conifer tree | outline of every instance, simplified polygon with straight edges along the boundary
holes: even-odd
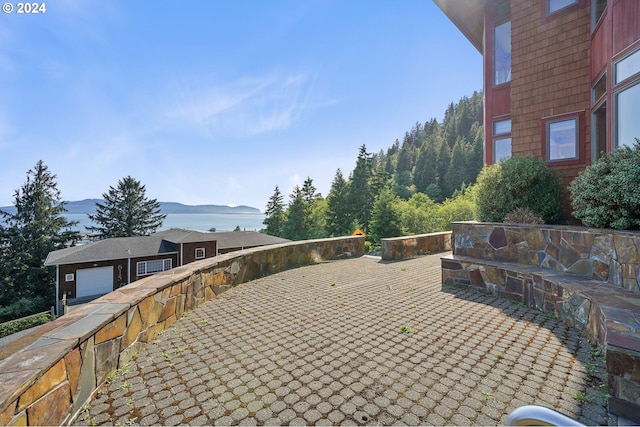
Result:
[[[166,215],[160,213],[160,205],[156,199],[148,199],[145,194],[146,190],[140,181],[128,176],[118,181],[117,187],[110,187],[108,192],[103,194],[104,204],[96,203],[97,210],[95,214],[88,214],[89,218],[98,225],[86,227],[88,230],[96,233],[102,238],[142,236],[153,234],[159,227],[161,227]]]
[[[348,192],[348,183],[344,178],[341,170],[338,169],[331,186],[327,199],[326,228],[326,234],[331,237],[350,235],[353,231],[347,204]]]
[[[435,169],[437,154],[433,141],[433,138],[430,138],[424,142],[420,151],[416,164],[414,176],[414,183],[418,192],[424,193],[430,184],[436,184],[436,167]]]
[[[289,205],[287,211],[286,220],[283,225],[283,237],[292,240],[304,240],[308,238],[308,217],[309,213],[307,208],[308,204],[305,202],[303,193],[299,186],[296,185],[290,197]]]
[[[2,212],[4,223],[0,225],[0,303],[7,315],[11,306],[18,307],[12,312],[18,317],[47,309],[55,304],[55,268],[43,266],[49,252],[64,248],[68,245],[73,245],[80,237],[79,233],[72,229],[78,222],[70,222],[61,215],[66,211],[57,186],[56,177],[42,161],[38,161],[34,168],[28,171],[26,183],[14,193],[14,205],[17,211],[13,214]]]
[[[361,145],[356,163],[356,167],[352,173],[350,179],[347,206],[350,213],[351,221],[367,230],[373,206],[374,198],[370,185],[370,178],[372,177],[371,156],[366,150],[366,145]]]
[[[397,237],[402,235],[402,228],[401,213],[399,209],[400,199],[389,190],[385,188],[374,203],[370,225],[370,232],[372,237],[375,242],[380,242],[381,238],[392,237]]]
[[[306,203],[310,203],[317,198],[321,196],[316,193],[316,188],[313,184],[313,180],[309,177],[303,182],[302,192],[303,198]]]
[[[446,194],[446,189],[444,188],[445,176],[446,173],[449,168],[451,159],[451,155],[449,147],[446,142],[442,141],[439,146],[437,155],[436,164],[436,169],[438,180],[438,184],[441,190],[445,197],[449,196],[451,194]]]
[[[262,224],[266,225],[265,234],[282,237],[283,233],[283,227],[285,219],[283,196],[279,189],[278,185],[276,185],[273,194],[270,198],[266,207],[265,214],[265,218]]]
[[[471,178],[468,172],[470,153],[470,147],[463,138],[459,138],[454,145],[449,166],[443,178],[443,186],[447,195],[451,195]]]

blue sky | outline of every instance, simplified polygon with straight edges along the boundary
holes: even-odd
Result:
[[[190,204],[250,205],[263,210],[277,183],[286,196],[309,175],[325,197],[338,167],[347,176],[354,166],[359,147],[364,143],[371,153],[387,149],[417,122],[441,117],[448,104],[482,89],[482,57],[431,0],[200,0],[128,1],[55,0],[46,3],[46,13],[36,15],[0,14],[0,206],[12,204],[14,191],[25,182],[27,172],[41,159],[55,175],[64,200],[95,199],[128,174],[146,184],[147,197]]]

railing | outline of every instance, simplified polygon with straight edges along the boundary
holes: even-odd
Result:
[[[544,407],[531,405],[517,408],[509,414],[506,423],[507,426],[582,426],[584,425],[573,419],[555,411]]]

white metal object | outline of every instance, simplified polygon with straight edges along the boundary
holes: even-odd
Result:
[[[506,421],[506,426],[582,426],[584,425],[573,419],[555,411],[544,407],[531,405],[529,406],[523,406],[516,409],[510,413]]]

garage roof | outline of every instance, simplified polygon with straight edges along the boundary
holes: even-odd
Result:
[[[44,266],[102,261],[106,260],[135,258],[166,253],[177,253],[176,245],[187,243],[207,242],[216,241],[218,249],[236,249],[282,243],[290,241],[288,240],[252,231],[217,232],[213,233],[173,228],[168,230],[155,233],[149,236],[111,238],[50,252],[45,262]]]

